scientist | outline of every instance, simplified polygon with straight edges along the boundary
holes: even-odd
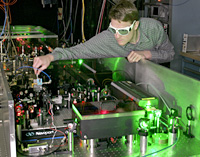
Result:
[[[110,24],[107,30],[103,31],[85,42],[69,48],[55,48],[52,53],[44,56],[35,57],[33,63],[33,67],[42,70],[46,69],[52,61],[60,60],[83,59],[107,58],[120,57],[127,57],[127,60],[131,63],[140,61],[142,59],[146,59],[156,63],[160,63],[169,62],[173,59],[175,53],[174,48],[169,39],[160,22],[154,19],[150,18],[139,18],[138,11],[132,1],[126,0],[121,0],[115,5],[111,9],[109,13]],[[35,70],[36,75],[40,73],[39,70]]]

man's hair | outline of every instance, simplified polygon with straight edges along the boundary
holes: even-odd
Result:
[[[109,13],[109,18],[112,19],[126,22],[130,21],[131,23],[135,20],[138,20],[139,18],[138,11],[134,4],[134,3],[129,0],[120,0],[117,4],[112,7]]]

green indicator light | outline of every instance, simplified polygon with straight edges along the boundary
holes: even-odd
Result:
[[[170,119],[170,123],[172,126],[173,122],[173,119]]]
[[[78,63],[80,66],[83,62],[83,59],[78,59]]]
[[[118,113],[115,114],[116,117],[120,117],[120,114]]]
[[[148,127],[148,123],[147,125],[143,120],[140,124],[141,127],[143,128],[147,128]]]
[[[78,119],[76,117],[75,119],[75,123],[78,123]]]
[[[126,137],[124,136],[122,136],[122,142],[125,143],[126,141]]]
[[[155,113],[156,117],[161,117],[161,111],[156,111]]]
[[[154,119],[154,117],[153,113],[149,113],[148,118],[152,120]]]
[[[146,106],[145,110],[146,109],[150,109],[150,106]]]
[[[91,90],[91,92],[96,92],[96,89],[92,89],[94,90]]]
[[[72,109],[79,118],[81,120],[82,120],[82,116],[75,106],[74,105],[73,103],[72,105]]]
[[[142,128],[140,129],[147,130],[149,129],[149,119],[145,118],[141,118],[139,121],[139,126]]]
[[[147,106],[150,106],[151,104],[151,102],[149,100],[147,103]]]
[[[151,107],[151,102],[149,101],[147,101],[146,105],[146,109],[150,109]]]

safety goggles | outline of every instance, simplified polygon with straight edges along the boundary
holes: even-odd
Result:
[[[108,29],[113,33],[116,34],[117,32],[121,35],[123,36],[128,35],[128,34],[132,29],[136,21],[137,20],[134,20],[131,26],[122,28],[114,28],[111,24],[111,22]]]

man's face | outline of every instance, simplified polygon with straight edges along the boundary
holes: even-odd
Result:
[[[119,31],[118,33],[117,31],[114,35],[116,40],[117,40],[118,44],[122,46],[126,44],[132,40],[133,36],[133,27],[130,32],[126,35],[120,35]],[[132,23],[128,22],[119,21],[117,20],[111,19],[111,23],[112,27],[117,29],[122,28],[126,28],[132,25]]]

